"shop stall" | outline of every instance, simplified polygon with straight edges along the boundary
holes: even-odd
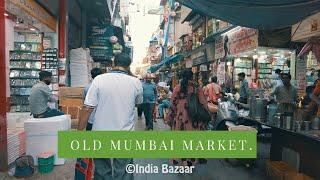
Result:
[[[9,78],[8,79],[9,89],[7,89],[8,95],[10,95],[10,112],[7,116],[8,128],[8,162],[7,162],[10,168],[13,164],[15,159],[26,153],[27,148],[26,139],[28,135],[25,131],[23,123],[25,119],[30,118],[29,97],[32,86],[38,82],[39,78],[39,72],[43,70],[48,71],[52,73],[52,82],[49,87],[54,95],[58,96],[59,84],[59,75],[60,65],[58,57],[57,40],[57,30],[56,32],[57,23],[56,19],[51,15],[41,6],[34,1],[22,1],[10,0],[6,2],[5,20],[6,46],[7,59],[6,59]],[[52,103],[48,105],[53,108],[57,108],[57,103]]]
[[[290,49],[267,47],[261,46],[259,35],[259,31],[255,29],[246,28],[238,26],[224,33],[215,40],[215,59],[219,61],[220,66],[224,65],[226,70],[225,79],[232,79],[232,84],[239,86],[239,83],[237,78],[237,74],[242,72],[246,74],[246,78],[252,87],[270,88],[270,82],[274,77],[275,70],[280,69],[284,73],[290,73],[295,78],[295,51]]]

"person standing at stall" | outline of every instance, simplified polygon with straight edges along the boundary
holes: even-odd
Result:
[[[47,71],[41,71],[39,74],[39,79],[40,81],[32,87],[31,92],[29,99],[30,105],[30,111],[34,118],[45,118],[57,116],[64,115],[64,113],[56,109],[53,109],[49,108],[48,103],[51,102],[55,102],[56,100],[53,96],[51,91],[49,87],[47,86],[51,84],[52,77],[52,73]]]
[[[290,83],[291,79],[291,75],[286,73],[284,74],[282,74],[282,79],[283,85],[277,87],[270,95],[271,97],[275,97],[275,99],[278,105],[278,112],[281,113],[293,113],[295,109],[295,104],[298,98],[297,91],[296,87],[295,87]]]
[[[238,80],[239,80],[241,84],[240,85],[240,90],[239,94],[240,94],[239,102],[245,104],[247,104],[248,96],[249,86],[248,82],[245,77],[246,77],[246,74],[242,72],[243,73],[239,73],[238,76]]]
[[[157,97],[157,88],[155,84],[151,81],[152,78],[150,74],[147,74],[145,80],[145,81],[143,84],[143,99],[142,108],[145,116],[146,124],[146,130],[153,130],[153,114]]]
[[[102,74],[102,72],[100,68],[93,68],[90,73],[91,73],[91,77],[93,81],[97,76]],[[95,109],[91,114],[89,118],[88,123],[86,129],[87,130],[89,131],[92,130],[92,125],[94,121],[94,117]],[[84,89],[84,97],[83,97],[85,101],[85,99],[89,89],[91,86],[92,82],[90,82]]]

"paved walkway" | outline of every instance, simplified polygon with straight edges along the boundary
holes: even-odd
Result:
[[[235,167],[231,165],[224,160],[218,159],[209,159],[208,164],[202,165],[197,165],[193,174],[188,175],[162,174],[135,174],[135,180],[190,180],[194,179],[201,180],[262,180],[266,179],[266,175],[264,171],[264,160],[258,160],[257,163],[258,168],[249,169],[242,166]],[[74,167],[75,159],[68,159],[67,163],[62,166],[56,166],[53,172],[49,174],[44,174],[44,175],[37,173],[30,178],[26,178],[29,180],[70,180],[74,179]],[[143,165],[152,164],[159,167],[163,164],[168,164],[170,160],[166,159],[134,159],[135,164]],[[154,129],[163,131],[164,130],[169,130],[168,126],[164,124],[162,120],[158,120],[158,122],[154,124]],[[268,146],[262,145],[258,145],[261,147],[258,151],[258,156],[263,156],[267,159],[268,150]],[[136,126],[136,130],[144,130],[145,124],[144,120],[137,120]],[[0,173],[0,180],[11,180],[16,178],[11,177],[6,173]]]

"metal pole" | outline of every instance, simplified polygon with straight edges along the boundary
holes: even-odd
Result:
[[[167,48],[170,33],[170,29],[172,18],[170,14],[170,13],[174,6],[174,0],[169,0],[170,10],[168,17],[168,23],[165,35],[165,41],[163,47],[163,61],[167,56],[167,52],[168,46]]]

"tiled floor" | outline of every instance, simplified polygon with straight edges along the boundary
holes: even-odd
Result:
[[[209,159],[208,164],[204,165],[197,165],[193,174],[186,175],[164,174],[135,174],[135,180],[183,180],[195,179],[200,180],[262,180],[267,179],[264,170],[264,160],[257,160],[257,168],[249,169],[242,166],[235,167],[231,165],[224,160],[218,159]],[[75,159],[69,159],[65,165],[61,166],[56,166],[53,172],[49,174],[42,174],[36,173],[31,177],[26,179],[31,180],[69,180],[74,179],[74,167]],[[163,164],[168,164],[170,160],[166,159],[134,159],[134,163],[141,165],[152,164],[159,167]],[[162,120],[158,120],[158,122],[154,124],[154,130],[169,130],[168,126],[164,124]],[[260,147],[258,156],[268,156],[268,146],[260,145]],[[145,126],[144,120],[137,120],[136,126],[136,130],[144,130]],[[15,178],[11,177],[5,173],[0,173],[0,180],[10,180]]]

